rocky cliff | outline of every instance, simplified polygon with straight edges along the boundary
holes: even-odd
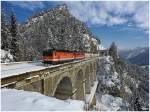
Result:
[[[97,95],[101,109],[104,110],[148,110],[149,100],[148,102],[149,96],[148,97],[149,92],[148,88],[149,88],[148,72],[146,71],[140,67],[135,65],[128,64],[124,61],[119,58],[115,61],[114,61],[112,57],[108,56],[106,57],[100,58],[100,60],[98,61],[97,78],[98,82],[99,80],[99,84],[97,90]],[[105,100],[103,100],[105,96],[109,100],[106,104]],[[105,105],[105,109],[104,106],[101,105]]]

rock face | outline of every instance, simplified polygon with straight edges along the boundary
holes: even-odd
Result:
[[[83,51],[90,52],[92,51],[93,53],[97,52],[97,49],[100,43],[100,41],[93,36],[93,35],[88,29],[85,24],[78,20],[70,14],[68,9],[66,5],[62,5],[52,9],[50,9],[44,12],[42,12],[30,18],[27,22],[22,25],[20,25],[19,30],[21,37],[23,40],[23,48],[26,49],[23,59],[27,59],[32,60],[35,58],[40,59],[43,49],[50,48],[67,50],[76,51]]]
[[[105,110],[109,110],[113,111],[120,110],[128,110],[128,104],[126,100],[122,98],[120,94],[121,94],[122,85],[121,84],[121,78],[119,74],[116,71],[114,64],[113,58],[109,56],[101,58],[100,59],[97,64],[97,79],[99,82],[97,90],[97,94],[96,94],[99,106],[98,109],[99,107],[102,111]],[[108,96],[105,100],[109,100],[111,101],[104,102],[104,97],[107,96]],[[120,99],[119,101],[118,103],[118,99]]]
[[[148,87],[149,82],[148,77],[148,72],[141,68],[141,67],[134,65],[128,64],[124,61],[120,61],[119,57],[116,63],[111,56],[107,56],[107,57],[101,58],[100,59],[97,65],[98,65],[97,74],[97,79],[99,82],[98,89],[97,87],[97,92],[100,104],[102,104],[104,105],[101,98],[106,95],[111,95],[114,97],[118,98],[118,97],[122,98],[122,104],[118,107],[114,109],[121,110],[148,110],[148,106],[149,102],[145,99],[149,99],[148,93],[149,93]]]

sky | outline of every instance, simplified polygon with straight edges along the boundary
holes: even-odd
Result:
[[[26,22],[28,18],[37,13],[41,11],[49,9],[58,6],[56,5],[66,4],[71,14],[86,24],[94,35],[100,39],[104,48],[108,48],[113,41],[115,42],[119,49],[133,49],[137,47],[145,47],[149,46],[149,2],[147,1],[123,1],[125,2],[117,1],[85,1],[34,1],[4,1],[0,3],[2,7],[6,13],[10,13],[13,10],[16,14],[17,19],[18,23]]]

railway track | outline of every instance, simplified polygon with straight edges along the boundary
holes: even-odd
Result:
[[[49,64],[44,64],[43,65],[42,60],[34,61],[27,61],[19,62],[7,63],[1,64],[1,78],[4,78],[17,75],[22,74],[28,72],[30,72],[44,69],[49,68],[53,68],[61,66],[69,65],[77,63],[87,61],[92,59],[90,58],[85,58],[87,59],[80,60],[76,60],[69,62],[64,63],[55,65]]]

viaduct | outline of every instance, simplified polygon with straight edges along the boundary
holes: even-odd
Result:
[[[52,67],[48,67],[44,69],[36,71],[28,72],[21,74],[20,74],[16,76],[12,76],[4,78],[1,79],[1,87],[13,88],[18,89],[22,89],[28,91],[32,91],[41,93],[48,96],[52,96],[57,98],[60,99],[67,99],[69,98],[77,100],[85,100],[86,94],[90,94],[91,90],[90,90],[92,86],[93,86],[96,79],[97,62],[99,58],[98,57],[98,56],[93,57],[95,58],[89,58],[84,60],[72,62],[67,63]]]

